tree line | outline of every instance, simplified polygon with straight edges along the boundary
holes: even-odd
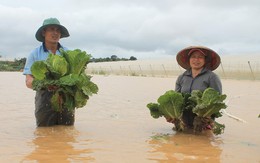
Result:
[[[120,58],[115,55],[110,56],[112,57],[100,58],[92,58],[90,62],[106,62],[121,61],[130,61],[128,60],[133,61],[137,60],[137,58],[133,56],[132,55],[129,59],[127,58]]]
[[[14,59],[14,61],[0,61],[0,71],[22,71],[26,62],[26,58],[23,58],[19,59]],[[137,58],[133,56],[132,55],[129,59],[125,58],[120,58],[115,55],[110,56],[112,57],[100,58],[91,58],[90,62],[107,62],[124,61],[133,61],[137,60]],[[1,59],[1,54],[0,57]]]
[[[26,60],[26,58],[23,58],[19,59],[14,59],[14,61],[0,61],[0,71],[22,71],[22,70],[24,67]]]

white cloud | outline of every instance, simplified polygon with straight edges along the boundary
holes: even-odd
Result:
[[[44,19],[50,17],[57,17],[69,30],[71,37],[60,40],[63,44],[70,48],[79,48],[88,51],[95,57],[106,57],[115,54],[121,57],[137,56],[137,58],[152,57],[167,55],[173,55],[186,46],[195,45],[202,45],[210,47],[225,54],[252,53],[260,53],[260,35],[258,31],[260,28],[260,22],[256,20],[260,14],[260,1],[256,0],[243,1],[243,0],[218,1],[198,0],[194,1],[190,0],[164,0],[160,1],[156,0],[127,0],[123,1],[117,0],[99,0],[95,1],[85,0],[41,1],[27,0],[21,1],[15,0],[11,2],[0,2],[0,18],[1,22],[0,31],[1,34],[0,55],[7,54],[13,57],[25,57],[34,48],[39,45],[34,36],[36,31],[41,25]]]

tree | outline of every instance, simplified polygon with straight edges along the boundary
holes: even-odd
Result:
[[[15,59],[14,63],[15,61],[15,64],[22,66],[24,66],[26,62],[26,58],[23,58],[19,59]]]
[[[111,58],[112,61],[115,61],[119,58],[115,55],[112,55]]]
[[[137,60],[137,58],[133,56],[131,56],[129,60]]]

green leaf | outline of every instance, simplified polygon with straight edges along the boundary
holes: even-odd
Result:
[[[67,93],[63,95],[65,96],[65,98],[63,106],[65,106],[63,107],[69,110],[67,111],[71,111],[75,109],[75,104],[74,97],[71,95]]]
[[[147,105],[148,109],[149,108],[151,116],[156,119],[164,115],[159,111],[159,104],[155,103],[150,103],[148,104]]]
[[[219,123],[215,121],[214,124],[213,128],[213,132],[216,136],[217,135],[224,133],[225,125],[223,124],[219,124]]]
[[[162,113],[166,116],[171,118],[175,118],[180,119],[182,115],[182,113],[184,109],[184,98],[181,93],[171,90],[169,91],[168,91],[163,95],[158,98],[158,102],[160,105],[159,109],[161,113]]]
[[[32,83],[32,89],[38,91],[44,89],[48,89],[49,86],[55,86],[53,85],[58,86],[60,85],[58,80],[52,80],[46,79],[42,80],[34,79]]]
[[[46,74],[50,71],[48,71],[46,63],[43,61],[36,61],[31,67],[31,71],[34,78],[38,80],[41,80],[46,79]]]
[[[192,111],[199,116],[204,117],[209,117],[213,115],[214,114],[219,116],[220,115],[221,115],[220,111],[221,109],[225,109],[227,107],[224,101],[226,99],[226,95],[222,95],[218,92],[212,88],[207,88],[203,93],[199,91],[193,91],[191,94],[190,100],[196,102],[196,106],[194,107]]]
[[[85,95],[82,91],[78,90],[77,90],[74,97],[75,103],[76,108],[80,108],[86,105],[87,101],[89,98],[89,96]]]
[[[77,84],[80,80],[79,75],[73,74],[68,74],[70,75],[63,76],[59,79],[60,85],[67,86],[72,86]]]
[[[81,73],[81,75],[79,77],[79,82],[77,84],[78,89],[81,89],[85,95],[90,96],[93,94],[96,94],[98,91],[98,86],[94,83],[91,81],[91,77],[85,74],[86,73]]]
[[[48,59],[47,57],[46,63],[48,67],[48,68],[52,73],[53,77],[56,79],[61,77],[65,75],[68,71],[68,64],[65,58],[59,55],[49,54]]]
[[[61,96],[60,96],[58,91],[56,91],[53,95],[51,99],[51,104],[52,108],[56,111],[61,111],[62,109]]]
[[[91,57],[91,55],[86,53],[85,51],[82,51],[78,49],[71,51],[70,50],[66,51],[62,51],[62,54],[69,64],[69,73],[74,74],[79,74],[84,71],[85,71],[85,67],[89,61]]]

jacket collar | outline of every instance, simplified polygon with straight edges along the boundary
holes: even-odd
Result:
[[[189,69],[188,70],[184,72],[184,75],[188,76],[192,76],[192,73],[191,68]],[[204,67],[200,73],[197,75],[199,76],[209,71],[208,69]]]

